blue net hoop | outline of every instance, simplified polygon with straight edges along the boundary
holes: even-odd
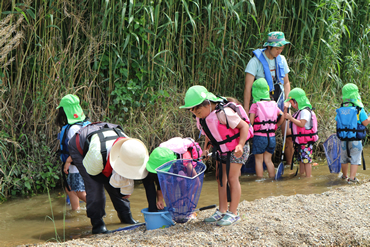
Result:
[[[330,173],[339,173],[341,169],[340,159],[341,155],[341,151],[340,140],[337,136],[336,134],[332,134],[324,143],[323,145],[328,165]]]
[[[200,195],[203,183],[204,173],[206,169],[206,165],[199,161],[184,159],[179,159],[177,160],[169,161],[156,169],[161,189],[167,208],[171,215],[173,220],[178,223],[184,223],[188,221],[189,217],[196,208]]]

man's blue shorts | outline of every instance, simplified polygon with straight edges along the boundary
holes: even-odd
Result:
[[[276,140],[275,136],[271,137],[269,137],[269,143],[268,141],[268,137],[260,136],[256,136],[256,134],[253,138],[253,142],[252,151],[253,154],[262,154],[266,151],[272,154],[274,153],[274,150],[276,146]]]

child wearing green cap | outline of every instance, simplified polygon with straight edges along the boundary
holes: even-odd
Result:
[[[361,140],[366,137],[366,127],[370,121],[370,117],[368,117],[363,107],[357,86],[352,83],[347,83],[342,89],[342,103],[340,108],[336,110],[337,131],[337,135],[341,141],[341,155],[340,160],[343,174],[341,179],[346,179],[350,183],[356,183],[359,181],[356,177],[358,166],[361,165],[361,153],[363,149]],[[348,163],[351,163],[349,178],[348,175]]]
[[[290,120],[290,127],[294,144],[298,155],[297,156],[298,161],[300,161],[300,174],[307,177],[311,177],[312,169],[312,160],[313,144],[318,140],[317,125],[317,121],[316,116],[310,103],[303,89],[299,88],[295,88],[289,92],[288,98],[284,101],[290,103],[292,107],[298,110],[293,116],[288,113],[285,113],[285,119]]]
[[[180,107],[188,109],[197,117],[197,125],[202,134],[206,136],[205,148],[206,154],[209,152],[208,142],[210,141],[213,153],[216,157],[217,162],[216,171],[216,176],[218,184],[219,208],[212,216],[205,219],[204,222],[217,222],[217,225],[224,226],[233,224],[240,220],[237,210],[241,194],[241,188],[239,180],[241,166],[245,163],[248,158],[249,152],[249,144],[245,142],[250,138],[252,134],[249,127],[250,122],[247,115],[242,107],[232,102],[227,103],[224,98],[217,97],[202,86],[197,85],[189,88],[185,96],[185,105]],[[230,186],[231,201],[229,207],[227,197],[227,182]]]
[[[149,159],[146,165],[146,168],[149,172],[148,176],[143,180],[143,184],[145,189],[148,206],[148,212],[157,212],[164,209],[164,201],[158,178],[157,173],[155,169],[164,164],[172,160],[178,159],[176,155],[173,151],[168,148],[164,147],[156,147],[152,152],[149,157]]]
[[[252,152],[255,156],[255,168],[257,177],[262,178],[263,176],[263,162],[265,162],[270,178],[275,178],[275,169],[271,158],[274,152],[276,144],[275,133],[277,127],[281,125],[284,120],[283,117],[277,118],[284,114],[278,107],[275,101],[270,100],[269,91],[269,87],[266,80],[264,78],[260,78],[253,83],[252,89],[253,103],[249,111],[251,124],[253,125],[254,131],[254,135],[252,148]]]
[[[156,170],[155,169],[164,164],[170,161],[175,160],[179,158],[184,159],[197,159],[201,157],[202,151],[198,143],[191,138],[174,137],[166,141],[161,143],[158,147],[153,150],[146,165],[146,168],[149,172],[149,174],[143,181],[144,186],[146,191],[146,195],[148,203],[148,212],[156,212],[164,208],[164,204],[163,195],[160,186]],[[195,176],[196,174],[195,170],[193,169],[193,165],[197,165],[195,161],[194,164],[190,163],[188,165],[184,171],[179,171],[179,174],[186,176]],[[154,190],[156,186],[157,190]]]
[[[80,209],[79,200],[86,202],[86,195],[84,183],[83,179],[78,170],[77,167],[72,164],[72,160],[68,150],[68,142],[79,129],[86,125],[90,123],[86,118],[80,105],[80,100],[76,95],[68,94],[62,98],[58,107],[57,106],[58,112],[56,119],[56,124],[61,128],[61,132],[57,135],[60,142],[61,155],[61,159],[63,163],[63,170],[67,177],[65,183],[66,189],[65,187],[66,192],[69,197],[72,209],[72,210],[76,210]]]

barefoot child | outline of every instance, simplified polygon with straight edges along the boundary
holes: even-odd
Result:
[[[348,183],[354,183],[358,182],[356,175],[358,167],[361,163],[362,141],[360,141],[366,137],[366,127],[370,121],[370,117],[367,116],[358,91],[358,88],[355,84],[349,83],[342,88],[342,98],[343,102],[340,108],[336,110],[337,131],[337,135],[341,141],[341,154],[340,161],[343,173],[342,178],[347,179]],[[348,163],[351,162],[349,178],[348,175]]]
[[[263,175],[263,162],[265,162],[270,178],[275,178],[275,169],[271,158],[274,152],[276,144],[275,136],[275,132],[278,126],[280,126],[284,120],[282,117],[278,120],[278,116],[280,116],[284,113],[278,108],[276,101],[270,100],[269,91],[269,87],[266,80],[264,78],[260,78],[253,83],[252,88],[253,103],[249,111],[250,115],[250,120],[254,129],[254,135],[252,148],[252,152],[255,156],[256,176],[262,179]]]
[[[284,102],[290,102],[293,108],[298,109],[298,110],[293,116],[288,113],[285,113],[285,119],[290,120],[290,126],[292,133],[292,137],[297,153],[298,161],[300,161],[300,175],[304,175],[307,177],[311,177],[312,167],[312,158],[313,144],[318,140],[317,129],[317,121],[316,116],[308,99],[304,91],[300,88],[295,88],[289,92],[288,99]]]
[[[197,117],[198,127],[201,131],[207,137],[205,145],[206,154],[208,153],[207,140],[211,142],[213,148],[212,152],[218,156],[216,170],[216,176],[218,184],[219,208],[211,217],[205,219],[205,222],[216,222],[221,226],[227,226],[235,223],[241,219],[237,211],[238,204],[240,200],[241,190],[239,179],[241,166],[247,160],[249,153],[249,144],[246,142],[251,134],[249,132],[249,120],[242,106],[239,106],[234,103],[226,103],[224,99],[217,97],[213,94],[207,91],[205,87],[197,85],[189,88],[185,96],[185,105],[180,107],[188,109]],[[226,185],[228,182],[230,186],[231,196],[231,200],[229,208],[227,198]]]

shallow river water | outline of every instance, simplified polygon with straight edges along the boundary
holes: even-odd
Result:
[[[0,205],[0,246],[14,246],[22,244],[44,243],[47,241],[63,241],[86,236],[91,233],[91,227],[89,219],[86,217],[85,204],[81,203],[81,210],[77,211],[71,211],[69,206],[65,204],[65,199],[62,192],[51,194],[49,199],[48,195],[40,195],[32,197],[28,199],[12,199]],[[296,169],[296,165],[292,171],[289,167],[285,167],[285,171],[284,178],[280,181],[276,181],[268,179],[256,179],[255,175],[243,174],[240,179],[242,190],[241,200],[253,201],[253,200],[272,196],[302,194],[322,193],[335,187],[348,185],[348,184],[338,177],[339,174],[331,174],[325,162],[324,161],[317,166],[313,166],[312,174],[312,178],[303,178],[294,175]],[[213,204],[218,204],[217,189],[217,184],[213,173],[206,173],[204,179],[202,191],[197,207],[207,206]],[[134,192],[130,198],[131,204],[131,208],[134,219],[144,222],[144,218],[140,210],[147,207],[147,204],[143,184],[138,184],[135,188]],[[108,229],[111,230],[126,226],[120,223],[108,195],[106,210],[107,215],[104,219]],[[368,166],[368,170],[363,170],[361,165],[358,170],[357,177],[360,180],[370,179],[370,147],[366,147],[364,151],[365,161]],[[263,177],[268,177],[266,170]]]

